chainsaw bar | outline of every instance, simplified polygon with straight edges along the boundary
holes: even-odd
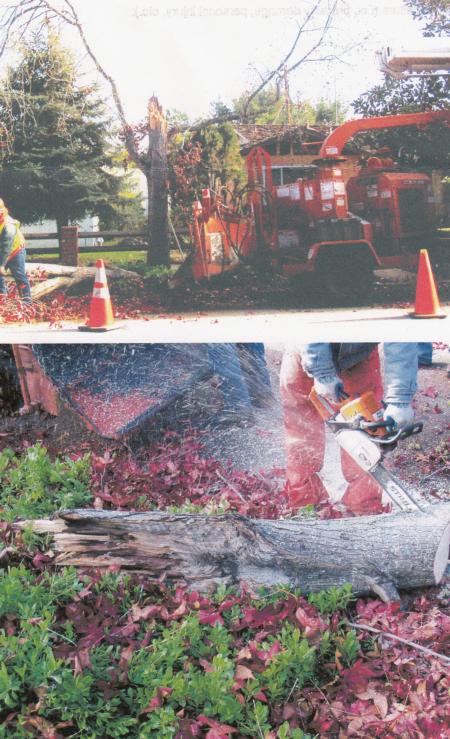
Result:
[[[401,484],[383,465],[379,463],[369,472],[377,481],[393,503],[401,510],[408,511],[424,511],[427,504],[426,500],[421,496],[413,495],[406,490]]]
[[[336,438],[339,444],[359,466],[363,470],[374,478],[393,503],[402,510],[411,511],[424,510],[428,503],[420,496],[409,493],[397,479],[386,470],[382,463],[384,449],[371,437],[365,431],[350,429],[336,431]]]

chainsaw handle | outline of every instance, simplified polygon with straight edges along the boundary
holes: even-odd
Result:
[[[360,423],[361,425],[361,429],[366,430],[375,430],[392,426],[392,421],[388,420],[370,422],[362,420]]]
[[[419,422],[412,423],[400,429],[400,434],[398,438],[399,440],[403,440],[413,435],[417,435],[418,433],[422,432],[423,428],[423,421],[417,421]]]
[[[378,445],[387,447],[395,445],[399,442],[419,433],[423,430],[423,422],[419,421],[418,422],[412,423],[397,430],[393,435],[385,437],[372,437],[373,441]]]

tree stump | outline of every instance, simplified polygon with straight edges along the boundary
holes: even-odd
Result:
[[[36,532],[54,532],[58,564],[100,568],[118,564],[122,569],[144,571],[156,579],[163,577],[171,584],[181,584],[206,592],[220,584],[231,585],[244,581],[252,587],[290,585],[306,593],[351,583],[355,592],[361,595],[374,592],[385,600],[398,597],[397,589],[412,589],[439,584],[446,569],[450,539],[450,503],[427,507],[426,512],[407,512],[329,520],[254,520],[238,514],[210,516],[195,514],[173,514],[161,512],[133,513],[84,509],[62,512],[57,519],[32,522]]]

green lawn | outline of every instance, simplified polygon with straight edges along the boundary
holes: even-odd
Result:
[[[141,272],[146,263],[146,251],[131,251],[117,252],[100,251],[91,253],[80,253],[79,258],[81,265],[91,266],[95,264],[96,260],[101,259],[120,268],[134,270]],[[46,263],[58,263],[58,254],[43,254],[33,255],[30,250],[27,254],[27,261],[31,263],[33,262]],[[173,264],[177,264],[181,263],[179,251],[171,251],[171,260]]]

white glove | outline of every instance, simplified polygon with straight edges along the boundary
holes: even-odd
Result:
[[[335,404],[343,400],[348,397],[344,390],[344,386],[341,379],[336,375],[328,375],[319,379],[317,378],[314,379],[314,388],[317,394],[324,398],[329,402]]]
[[[392,420],[392,427],[401,428],[413,422],[414,416],[414,410],[410,404],[405,403],[403,404],[388,404],[383,415],[384,420]]]

